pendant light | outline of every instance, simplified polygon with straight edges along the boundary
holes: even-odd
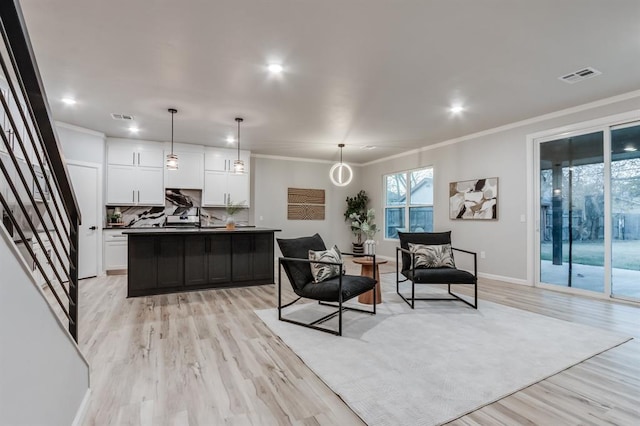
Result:
[[[234,172],[237,174],[243,174],[245,170],[245,166],[243,160],[240,159],[240,123],[243,122],[243,118],[238,117],[234,119],[238,124],[237,123],[238,128],[237,133],[237,154],[238,152],[237,158],[234,162]]]
[[[333,165],[330,170],[330,179],[333,184],[337,186],[346,186],[352,181],[353,175],[353,171],[351,167],[347,164],[343,163],[342,154],[342,150],[346,144],[339,144],[338,146],[340,149],[340,162]]]
[[[167,155],[166,160],[166,166],[167,170],[178,170],[178,156],[174,153],[173,149],[174,141],[174,116],[177,112],[177,109],[173,108],[169,108],[168,111],[171,115],[171,153]]]

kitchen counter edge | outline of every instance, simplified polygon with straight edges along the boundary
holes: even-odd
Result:
[[[168,228],[136,229],[130,228],[123,230],[122,234],[133,235],[177,235],[212,234],[219,234],[224,233],[228,234],[237,233],[264,233],[281,232],[280,229],[263,228],[253,227],[247,227],[245,228],[237,228],[233,230],[228,230],[225,228],[188,228],[184,229],[178,228]]]

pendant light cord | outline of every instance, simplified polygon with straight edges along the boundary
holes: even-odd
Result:
[[[171,152],[173,156],[174,150],[174,114],[176,114],[172,112],[171,115],[172,119],[171,120]]]

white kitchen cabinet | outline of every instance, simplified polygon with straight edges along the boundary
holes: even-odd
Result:
[[[163,169],[156,168],[138,167],[136,181],[138,187],[137,192],[137,204],[140,205],[150,206],[155,205],[165,205],[165,194],[163,182]]]
[[[224,171],[228,172],[233,171],[233,163],[238,157],[238,151],[233,149],[215,148],[208,148],[205,152],[205,170],[216,171]],[[240,150],[240,159],[244,161],[246,171],[248,171],[250,160],[250,151],[246,151]]]
[[[132,205],[136,204],[136,197],[137,181],[136,183],[137,168],[132,166],[109,165],[107,172],[107,204],[114,205]]]
[[[248,174],[236,174],[227,172],[211,171],[205,171],[205,182],[203,198],[203,206],[226,206],[230,199],[234,203],[244,202],[243,204],[249,206],[250,185]]]
[[[108,164],[115,165],[125,165],[145,167],[155,167],[162,168],[164,164],[163,146],[159,143],[131,140],[119,140],[111,141],[108,145],[107,160]]]
[[[127,258],[128,252],[127,235],[122,234],[122,230],[104,230],[103,234],[104,238],[103,255],[104,257],[103,262],[105,271],[109,272],[110,271],[123,270],[127,269]]]
[[[250,202],[250,181],[248,173],[240,174],[229,173],[227,176],[227,200],[231,199],[235,203],[242,203],[249,206]]]
[[[164,205],[164,196],[163,169],[159,168],[154,168],[130,166],[109,165],[107,172],[107,205],[142,205],[147,206]]]
[[[178,170],[165,170],[165,188],[188,189],[198,189],[202,190],[204,185],[204,153],[200,152],[173,151],[178,157]],[[168,151],[164,154],[167,154],[171,151]]]
[[[205,173],[205,181],[202,201],[204,206],[226,206],[227,172],[207,171]]]
[[[124,139],[115,139],[109,141],[107,149],[107,205],[131,205],[164,206],[164,156],[163,145],[159,143]]]

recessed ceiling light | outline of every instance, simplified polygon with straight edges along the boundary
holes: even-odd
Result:
[[[450,108],[450,112],[454,114],[458,114],[464,111],[464,107],[460,105],[455,105]]]
[[[65,97],[61,99],[62,102],[67,105],[74,105],[78,102],[76,100],[70,97]]]
[[[624,148],[624,151],[629,152],[633,152],[638,151],[636,150],[638,149],[633,146],[628,146]]]
[[[141,130],[136,126],[131,126],[127,129],[132,133],[137,133]]]
[[[277,74],[282,73],[284,69],[282,65],[278,63],[272,63],[267,66],[268,71],[272,73]]]
[[[376,146],[368,145],[366,145],[361,147],[362,150],[371,150],[376,149]]]
[[[229,135],[226,139],[226,142],[230,144],[234,143],[235,141],[234,137],[230,136]]]

